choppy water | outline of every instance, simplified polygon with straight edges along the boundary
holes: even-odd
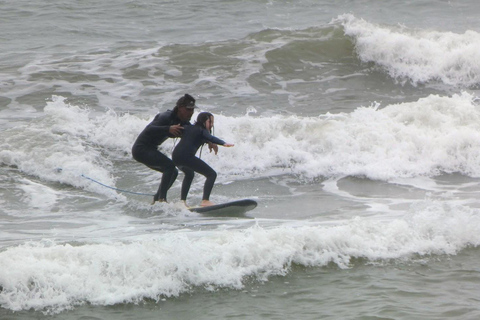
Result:
[[[477,98],[480,79],[480,26],[476,1],[427,1],[335,1],[190,1],[73,2],[60,0],[55,3],[0,2],[0,129],[0,318],[5,319],[55,318],[62,319],[192,319],[256,318],[411,319],[478,319],[480,218],[478,197],[480,170],[480,109]],[[108,187],[146,194],[155,192],[161,176],[131,159],[130,148],[137,135],[157,112],[170,108],[185,91],[195,96],[200,109],[216,114],[215,135],[236,144],[215,156],[204,152],[201,156],[219,172],[211,200],[219,202],[243,198],[255,198],[259,204],[248,219],[212,218],[189,212],[178,203],[181,177],[169,192],[170,204],[149,205],[150,197],[120,192]],[[199,202],[204,179],[196,178],[188,202]],[[167,154],[173,149],[173,140],[161,147]]]

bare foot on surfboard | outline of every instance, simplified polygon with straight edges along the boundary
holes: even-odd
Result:
[[[201,204],[199,205],[202,207],[210,206],[215,205],[214,203],[208,200],[202,200]]]

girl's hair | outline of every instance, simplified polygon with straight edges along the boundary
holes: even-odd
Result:
[[[210,119],[210,117],[214,117],[212,116],[214,115],[208,112],[202,112],[198,114],[197,119],[195,123],[195,125],[202,126],[200,127],[206,128],[205,124],[208,119]]]

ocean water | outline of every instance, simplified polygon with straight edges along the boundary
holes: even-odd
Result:
[[[312,1],[237,0],[197,1],[79,1],[32,2],[0,1],[0,300],[0,319],[464,319],[480,318],[480,36],[479,7],[476,1]],[[215,113],[215,135],[236,145],[214,155],[204,151],[201,156],[219,173],[211,200],[216,203],[249,197],[259,204],[246,218],[219,218],[188,212],[179,201],[182,174],[169,192],[169,204],[149,205],[161,175],[132,160],[130,149],[137,135],[157,113],[171,108],[185,92],[196,97],[199,110]],[[200,202],[204,178],[196,176],[188,201],[192,206]],[[169,139],[160,149],[170,154],[175,142]]]

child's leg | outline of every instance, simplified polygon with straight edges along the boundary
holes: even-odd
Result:
[[[210,195],[214,185],[217,175],[217,173],[207,164],[202,160],[196,157],[192,159],[191,160],[189,164],[189,168],[200,174],[204,175],[206,178],[203,194],[203,200],[209,200]]]

